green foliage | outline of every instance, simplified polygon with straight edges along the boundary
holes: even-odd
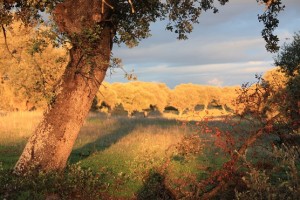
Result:
[[[150,170],[147,176],[146,178],[145,176],[145,182],[143,187],[138,191],[137,195],[137,199],[140,200],[151,200],[155,199],[168,200],[173,200],[177,199],[175,197],[170,190],[166,187],[165,183],[165,179],[164,175],[160,174],[161,173],[154,171],[156,170]]]
[[[105,187],[103,182],[101,178],[103,176],[100,174],[96,174],[88,169],[84,170],[78,165],[71,165],[63,172],[50,172],[46,174],[41,172],[38,173],[34,172],[30,172],[26,175],[20,176],[13,174],[11,171],[0,169],[0,198],[3,199],[63,199],[101,199],[102,194],[101,193]]]
[[[264,24],[264,28],[261,33],[263,38],[266,42],[265,46],[268,51],[273,52],[277,52],[279,49],[278,43],[279,39],[276,34],[275,36],[273,33],[276,27],[278,27],[279,22],[278,15],[281,11],[283,11],[285,6],[284,5],[283,6],[281,1],[275,0],[277,1],[269,0],[257,0],[257,2],[264,3],[266,4],[266,10],[263,14],[259,15],[258,16],[258,20]]]
[[[282,46],[281,50],[278,54],[274,61],[275,61],[275,65],[279,66],[282,72],[284,72],[287,77],[286,93],[286,97],[285,101],[286,101],[284,109],[285,111],[284,113],[289,120],[289,126],[294,130],[299,133],[300,119],[300,61],[300,33],[295,33],[293,37],[293,41],[290,43],[286,43]]]
[[[257,168],[252,165],[248,163],[249,172],[242,178],[247,188],[245,191],[236,191],[236,199],[246,200],[267,199],[298,199],[300,195],[300,178],[299,169],[300,163],[298,158],[298,154],[294,146],[291,148],[284,145],[282,148],[275,148],[269,158],[274,166],[271,170],[269,169],[268,171]]]
[[[277,55],[274,60],[275,61],[274,63],[275,65],[280,67],[283,72],[288,76],[292,77],[296,76],[300,74],[300,32],[296,33],[295,33],[290,43],[286,43],[282,46],[280,51]]]
[[[300,121],[300,75],[297,75],[297,76],[290,78],[287,84],[286,91],[287,89],[287,97],[286,114],[289,116],[290,120],[290,124],[293,128],[295,130],[299,133]]]

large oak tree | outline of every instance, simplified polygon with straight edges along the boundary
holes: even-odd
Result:
[[[194,24],[198,22],[199,17],[202,11],[212,10],[215,14],[218,10],[214,4],[219,2],[222,6],[230,0],[100,0],[0,0],[0,24],[4,36],[9,25],[16,20],[20,20],[28,26],[39,26],[45,16],[55,25],[53,33],[57,36],[52,42],[57,43],[63,38],[67,38],[72,47],[69,51],[69,62],[63,75],[59,90],[44,115],[42,120],[30,138],[20,158],[15,167],[15,173],[25,173],[31,169],[47,171],[63,169],[65,166],[79,131],[90,108],[94,98],[109,66],[113,43],[124,43],[129,46],[136,46],[140,40],[149,37],[150,23],[160,20],[169,20],[166,29],[174,32],[178,35],[178,39],[187,39],[187,34],[191,32]],[[265,25],[262,34],[267,43],[266,48],[271,51],[277,50],[278,39],[273,33],[274,28],[278,25],[277,15],[283,8],[280,0],[255,0],[266,5],[266,10],[259,18]]]

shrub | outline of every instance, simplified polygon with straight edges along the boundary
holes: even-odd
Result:
[[[99,174],[94,174],[91,170],[87,169],[83,169],[78,165],[71,165],[64,171],[60,172],[40,173],[32,172],[25,175],[21,176],[15,174],[11,171],[5,170],[1,167],[0,172],[0,198],[3,199],[99,199],[103,196],[103,192],[107,188],[101,179],[103,175]]]
[[[300,184],[299,169],[296,168],[299,167],[299,160],[297,160],[298,156],[295,147],[290,148],[284,145],[282,148],[278,148],[274,147],[274,150],[271,156],[273,160],[274,167],[270,170],[266,171],[258,168],[250,164],[246,159],[245,162],[250,171],[242,178],[247,187],[245,191],[240,192],[236,190],[235,192],[236,196],[236,199],[250,200],[263,199],[298,199],[300,195]]]

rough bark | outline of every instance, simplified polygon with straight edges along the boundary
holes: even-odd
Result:
[[[75,141],[82,125],[88,113],[95,95],[96,95],[100,85],[104,78],[109,64],[112,42],[111,38],[112,29],[110,23],[106,21],[104,22],[94,16],[100,14],[103,16],[109,12],[101,13],[101,8],[100,1],[94,0],[90,1],[80,0],[67,0],[58,5],[55,11],[55,20],[60,30],[70,36],[76,36],[74,40],[70,37],[73,46],[70,52],[70,60],[63,76],[60,89],[54,101],[45,113],[43,119],[30,138],[20,158],[15,167],[15,173],[23,174],[33,169],[43,171],[60,170],[65,167]],[[99,39],[90,44],[82,33],[86,29],[96,25],[102,26],[99,35]],[[81,42],[80,38],[85,38]]]

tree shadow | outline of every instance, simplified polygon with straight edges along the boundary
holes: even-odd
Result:
[[[117,120],[117,124],[121,123],[120,127],[117,127],[104,135],[98,137],[95,141],[91,142],[90,142],[79,148],[73,150],[70,156],[69,161],[71,164],[76,163],[79,161],[88,157],[95,152],[100,151],[102,151],[108,148],[112,145],[114,144],[124,137],[132,132],[136,126],[136,124],[130,123],[130,125],[122,126],[122,120],[121,118]]]
[[[154,125],[158,125],[161,127],[167,127],[171,125],[178,125],[178,123],[174,120],[158,118],[136,118],[120,117],[118,118],[113,118],[116,120],[116,124],[111,125],[116,127],[110,131],[110,132],[100,136],[94,141],[88,143],[83,146],[72,151],[69,159],[69,163],[72,164],[84,159],[88,157],[95,152],[103,151],[111,146],[116,143],[124,137],[132,133],[137,126],[141,126],[145,127]]]
[[[150,171],[148,175],[142,188],[138,191],[136,196],[137,198],[137,200],[174,200],[176,199],[174,194],[169,190],[165,184],[165,176],[160,173],[156,171]]]

